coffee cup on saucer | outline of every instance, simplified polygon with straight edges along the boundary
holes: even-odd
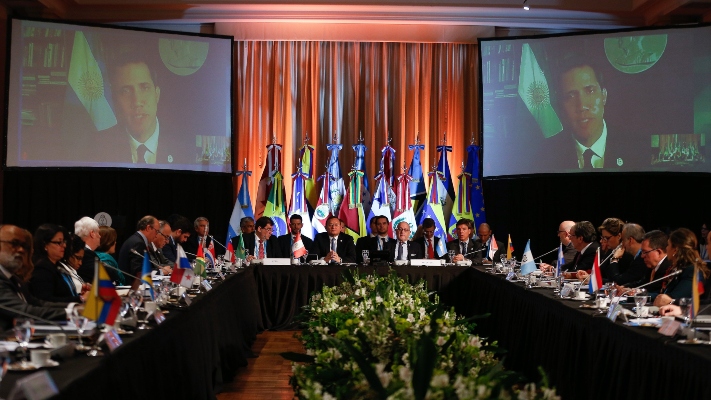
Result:
[[[66,344],[66,340],[67,338],[65,334],[59,333],[53,333],[46,336],[45,343],[48,347],[57,348],[64,346]]]
[[[50,360],[50,351],[41,349],[33,349],[30,354],[30,360],[32,364],[38,367],[42,367],[48,365]]]

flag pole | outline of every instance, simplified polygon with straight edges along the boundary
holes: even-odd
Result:
[[[94,279],[95,287],[92,287],[92,291],[95,298],[94,300],[95,310],[95,316],[94,321],[97,321],[99,316],[98,309],[98,302],[99,298],[98,293],[99,287],[98,289],[99,277],[99,260],[97,256],[93,259],[95,260],[94,270]]]

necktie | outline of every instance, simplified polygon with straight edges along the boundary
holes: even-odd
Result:
[[[136,153],[137,151],[137,163],[141,163],[145,164],[146,163],[145,159],[145,155],[148,150],[147,147],[143,144],[142,144],[137,147]]]
[[[405,260],[407,259],[406,254],[405,246],[404,242],[400,242],[399,245],[399,259],[401,260]]]
[[[262,242],[260,239],[259,243],[258,254],[258,258],[260,259],[264,259],[265,257],[265,252],[263,240]]]
[[[583,165],[583,169],[592,169],[592,157],[595,153],[590,149],[586,149],[584,153],[583,154],[584,163]]]
[[[379,250],[383,250],[385,248],[386,240],[385,238],[381,238],[380,247],[379,245]]]
[[[18,296],[22,299],[23,302],[26,302],[26,299],[23,294],[22,289],[22,284],[20,280],[17,276],[13,275],[12,275],[10,279],[16,288]]]
[[[467,244],[463,242],[460,243],[461,248],[461,252],[460,254],[464,255],[466,254]]]
[[[428,239],[427,242],[428,252],[427,257],[430,259],[434,259],[433,241]]]
[[[336,238],[332,238],[331,243],[331,250],[335,252],[337,251],[337,243]]]

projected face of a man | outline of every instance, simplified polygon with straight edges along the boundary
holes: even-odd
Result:
[[[148,67],[144,62],[138,62],[116,67],[114,78],[113,87],[119,118],[134,138],[141,143],[145,142],[155,131],[157,106],[160,96],[160,88],[155,86]]]
[[[602,133],[604,109],[608,92],[601,87],[592,68],[588,65],[570,69],[561,76],[560,82],[561,86],[562,102],[568,124],[578,141],[585,146],[589,147],[599,139]]]

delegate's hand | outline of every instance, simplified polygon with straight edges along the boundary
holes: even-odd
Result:
[[[341,263],[341,258],[335,251],[331,251],[324,257],[324,261],[328,262],[326,263],[333,261],[337,263]]]
[[[87,292],[91,290],[92,285],[88,283],[83,283],[82,285],[81,292],[80,294],[82,295]]]
[[[172,267],[170,266],[165,266],[160,269],[162,274],[165,275],[171,275],[172,273]]]
[[[654,302],[653,305],[659,307],[670,305],[672,304],[674,300],[669,296],[665,294],[661,294],[656,297]]]
[[[458,254],[454,256],[452,260],[454,263],[465,260],[465,258],[462,254]]]
[[[555,267],[549,264],[545,263],[541,263],[540,266],[541,271],[545,273],[548,273],[553,272]]]
[[[576,278],[582,281],[588,278],[589,274],[584,270],[580,270],[576,272]]]
[[[661,316],[677,316],[681,315],[681,308],[678,306],[671,304],[660,307],[659,312]]]

